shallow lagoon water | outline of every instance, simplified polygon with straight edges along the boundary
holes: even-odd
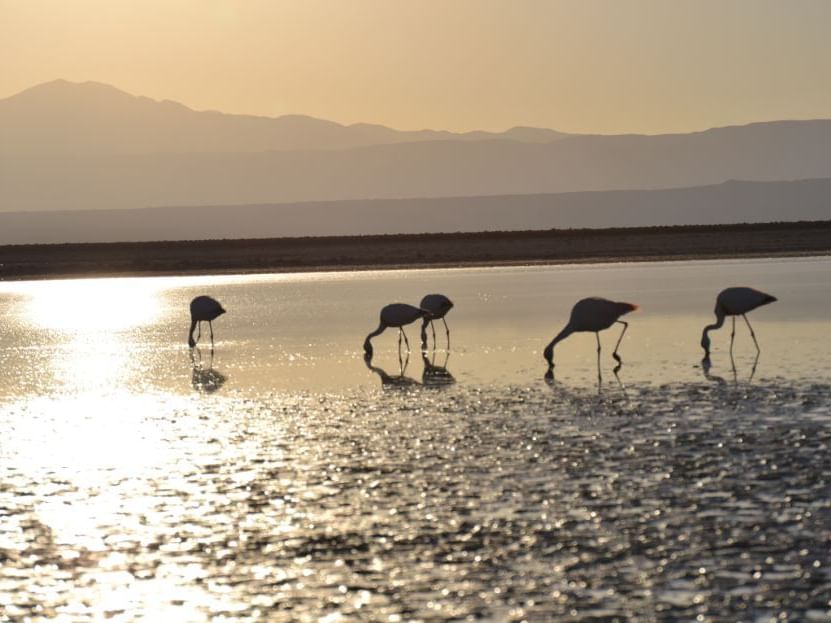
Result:
[[[831,616],[831,405],[828,258],[278,275],[0,283],[0,426],[0,620],[126,621],[463,620],[829,620]],[[394,331],[376,338],[371,370],[360,357],[363,337],[377,325],[378,308],[394,300],[415,303],[429,291],[451,296],[451,353],[440,348],[421,359],[417,327],[408,331],[414,351],[402,375]],[[640,304],[621,347],[624,365],[615,377],[610,353],[618,331],[603,334],[602,381],[598,383],[593,335],[576,335],[557,347],[555,379],[543,379],[542,348],[564,323],[575,299],[596,294]],[[749,315],[763,349],[754,371],[755,350],[742,322],[737,325],[734,372],[727,353],[729,326],[714,334],[713,368],[704,374],[698,342],[721,286],[750,284],[778,296],[780,301]],[[215,322],[216,348],[188,352],[187,301],[205,291],[218,297],[230,312]]]

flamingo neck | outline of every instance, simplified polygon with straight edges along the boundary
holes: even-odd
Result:
[[[426,329],[430,322],[430,319],[425,315],[423,317],[423,321],[421,329],[421,334],[422,348],[426,348],[427,336]]]
[[[548,360],[549,364],[553,366],[553,350],[557,343],[563,340],[575,331],[569,323],[562,329],[546,347],[544,351],[544,357]]]
[[[726,315],[722,309],[719,306],[716,310],[716,322],[712,324],[705,326],[702,333],[701,344],[704,349],[706,354],[709,355],[709,351],[710,339],[708,334],[712,330],[716,330],[722,327],[724,323]]]
[[[192,319],[190,327],[189,334],[188,342],[191,347],[195,347],[195,342],[193,338],[193,334],[195,330],[197,325],[197,321],[196,319]]]
[[[386,327],[382,322],[377,329],[369,334],[367,336],[364,343],[364,351],[368,354],[372,354],[373,350],[370,340],[384,331]]]

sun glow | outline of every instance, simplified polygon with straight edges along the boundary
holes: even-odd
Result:
[[[150,279],[89,279],[54,281],[48,283],[30,282],[21,285],[17,292],[30,297],[25,311],[28,321],[47,329],[84,332],[117,331],[148,324],[154,320],[159,311],[158,293],[160,287]]]

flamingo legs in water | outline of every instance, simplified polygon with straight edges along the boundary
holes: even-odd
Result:
[[[449,353],[450,346],[450,333],[449,328],[444,317],[441,318],[444,325],[446,333],[447,345],[447,349]],[[437,348],[435,326],[434,328],[434,320],[429,320],[434,344],[433,347],[434,351]]]
[[[198,321],[197,326],[197,331],[196,342],[198,342],[201,336],[201,321]]]
[[[730,350],[729,350],[731,358],[732,359],[733,346],[735,333],[735,314],[732,318],[731,340],[730,345]]]
[[[628,322],[618,320],[617,322],[623,325],[623,329],[616,344],[612,355],[614,359],[619,363],[617,364],[622,364],[622,360],[618,354],[618,349],[621,342],[625,333],[628,328]]]
[[[212,349],[214,345],[214,336],[212,328],[212,321],[209,320],[209,322],[210,334]]]
[[[398,346],[399,362],[403,370],[404,363],[401,354],[401,347],[402,335],[406,346],[406,352],[407,360],[408,362],[410,352],[410,348],[406,334],[403,329],[403,327],[399,327],[399,335]]]
[[[746,314],[742,314],[742,317],[747,325],[752,339],[758,355],[760,352],[760,348],[757,341],[754,331],[749,321],[746,316]],[[732,358],[732,356],[734,339],[735,335],[735,321],[736,317],[735,314],[732,318],[732,326],[731,333],[730,352]]]
[[[757,341],[755,335],[754,331],[747,318],[745,314],[741,314],[744,319],[747,325],[757,351],[757,356],[759,352],[760,354],[760,349]]]

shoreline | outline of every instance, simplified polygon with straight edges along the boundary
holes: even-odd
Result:
[[[39,245],[0,245],[0,281],[11,281],[61,278],[283,273],[445,268],[549,265],[569,264],[822,256],[831,254],[831,221],[671,227],[525,231],[336,237]]]

